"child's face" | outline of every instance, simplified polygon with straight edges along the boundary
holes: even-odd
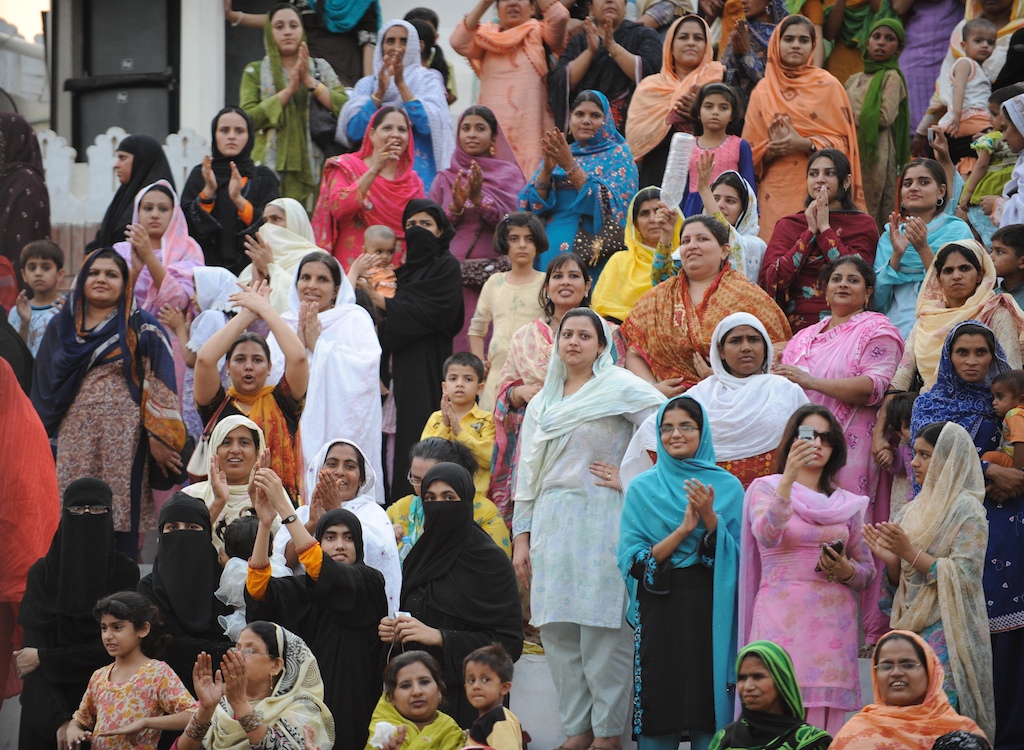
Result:
[[[533,230],[528,226],[509,226],[507,234],[508,252],[510,260],[513,265],[525,264],[532,265],[537,252]]]
[[[869,38],[867,46],[868,55],[873,62],[886,62],[896,55],[899,48],[899,40],[895,32],[890,28],[882,26],[872,32]]]
[[[979,63],[986,61],[992,54],[996,45],[996,32],[988,29],[975,29],[966,37],[961,44],[962,49],[967,57]]]
[[[699,113],[700,119],[704,129],[717,132],[725,129],[729,124],[732,118],[732,102],[722,94],[709,94],[703,99]]]
[[[465,687],[467,698],[471,705],[479,711],[484,712],[501,703],[504,696],[511,691],[512,682],[502,682],[499,676],[487,665],[476,662],[469,662],[465,668]]]
[[[1005,383],[996,383],[991,386],[993,408],[997,415],[1001,418],[1011,409],[1020,405],[1021,398],[1017,396],[1009,389]]]
[[[468,365],[453,364],[448,367],[442,386],[443,392],[455,406],[464,407],[473,404],[477,396],[482,392],[483,384],[479,379],[476,370]]]
[[[22,269],[22,278],[26,285],[36,294],[45,294],[55,289],[64,275],[64,270],[58,268],[55,262],[47,259],[29,258]]]
[[[396,243],[383,238],[376,238],[367,239],[364,243],[363,253],[375,257],[375,267],[385,267],[392,264],[397,247]]]
[[[909,422],[904,422],[899,431],[899,434],[902,440],[903,441],[909,444],[911,439],[911,430]]]
[[[990,257],[994,265],[998,276],[1003,277],[1021,272],[1024,259],[1018,258],[1017,254],[1014,250],[998,240],[992,240],[990,252],[989,250]]]
[[[987,107],[995,130],[1002,131],[1005,129],[1005,124],[1001,107],[1000,105],[994,102],[988,102]]]
[[[115,658],[127,656],[139,648],[141,641],[150,632],[150,626],[147,622],[142,628],[138,629],[129,621],[120,619],[110,614],[102,614],[100,622],[101,638],[104,646],[110,656]]]

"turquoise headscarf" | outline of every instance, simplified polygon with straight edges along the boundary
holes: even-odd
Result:
[[[699,406],[701,429],[699,445],[693,459],[677,459],[670,456],[659,437],[656,465],[633,480],[628,487],[623,510],[618,551],[618,564],[631,596],[626,618],[636,627],[640,627],[640,612],[637,605],[638,580],[629,573],[638,562],[645,565],[644,584],[649,586],[660,567],[682,568],[700,564],[699,546],[706,529],[702,521],[683,541],[667,561],[658,566],[651,549],[680,525],[688,503],[682,483],[689,478],[699,481],[714,489],[714,509],[718,517],[714,565],[713,644],[714,683],[716,724],[723,727],[732,720],[734,707],[727,685],[735,683],[737,636],[736,620],[741,521],[744,495],[742,484],[733,475],[716,465],[710,426],[704,408],[688,396],[678,396],[661,407],[656,421],[659,432],[666,410],[681,398]]]

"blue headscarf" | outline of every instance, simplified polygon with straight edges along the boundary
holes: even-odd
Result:
[[[711,430],[703,407],[689,396],[680,396],[663,404],[657,418],[659,434],[665,411],[682,398],[697,404],[701,415],[700,442],[693,458],[677,459],[670,456],[659,436],[656,465],[632,481],[627,489],[622,516],[618,551],[618,565],[630,591],[630,604],[626,616],[635,627],[640,628],[640,613],[637,603],[638,580],[629,573],[635,564],[644,564],[643,584],[648,591],[656,594],[655,577],[661,567],[668,569],[683,568],[701,563],[699,548],[706,530],[703,521],[699,521],[695,531],[687,536],[667,561],[658,566],[651,549],[680,525],[688,503],[683,483],[687,478],[699,481],[714,489],[714,509],[718,517],[714,562],[713,643],[713,661],[716,726],[725,726],[733,719],[734,706],[727,687],[735,681],[737,642],[736,605],[738,582],[741,521],[744,495],[742,484],[732,474],[716,465]]]
[[[375,29],[379,29],[382,16],[379,0],[308,0],[309,4],[321,21],[331,33],[339,34],[349,32],[357,26],[366,12],[371,6],[375,8]]]
[[[980,383],[967,383],[957,376],[951,363],[951,345],[959,330],[966,325],[975,325],[990,331],[989,327],[977,320],[969,320],[959,323],[951,329],[945,340],[937,372],[936,383],[930,390],[918,396],[914,403],[910,427],[912,443],[924,427],[936,422],[951,421],[965,428],[980,452],[998,448],[998,436],[1000,432],[1000,421],[993,410],[991,388],[992,381],[998,374],[1012,369],[1008,363],[999,342],[995,337],[995,356],[985,377]],[[915,484],[915,492],[921,489]]]
[[[571,142],[570,148],[579,166],[586,174],[587,182],[580,190],[573,208],[586,216],[585,230],[596,234],[602,227],[601,193],[606,194],[612,214],[620,226],[625,226],[628,207],[634,194],[639,191],[639,176],[635,161],[623,135],[616,128],[608,100],[601,91],[589,90],[585,92],[596,96],[605,115],[601,129],[587,142]],[[538,196],[534,187],[542,165],[519,194],[520,209],[534,212],[553,208],[555,199],[553,190],[546,202]],[[551,183],[569,179],[563,167],[557,166],[552,170]]]

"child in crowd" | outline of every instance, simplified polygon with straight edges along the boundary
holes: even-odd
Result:
[[[1024,370],[1010,370],[996,376],[991,385],[994,412],[1002,419],[1002,437],[1000,450],[983,452],[981,459],[1008,468],[1024,469]]]
[[[946,113],[938,121],[938,126],[952,139],[972,137],[992,126],[988,110],[988,101],[992,93],[991,83],[982,65],[991,55],[995,48],[998,29],[992,22],[982,18],[976,18],[967,22],[962,28],[963,38],[961,45],[965,56],[954,63],[948,75],[938,80],[938,94]],[[975,160],[963,161],[958,166],[961,175],[968,176]]]
[[[972,142],[971,147],[977,154],[977,160],[958,200],[956,216],[970,222],[980,235],[983,242],[989,243],[996,227],[989,218],[992,208],[1010,179],[1018,156],[1002,136],[1007,123],[1001,107],[1006,100],[1024,91],[1024,87],[1018,84],[995,90],[989,98],[988,108],[994,129],[979,134]]]
[[[691,108],[691,116],[696,124],[697,142],[691,158],[688,188],[683,203],[683,215],[687,217],[705,213],[703,200],[698,189],[698,173],[696,166],[701,155],[709,152],[714,155],[714,171],[709,178],[713,181],[725,171],[736,170],[752,186],[755,180],[752,152],[750,145],[740,136],[729,134],[727,130],[732,122],[741,122],[743,118],[743,105],[734,89],[725,83],[709,83],[700,88]]]
[[[913,476],[911,465],[913,454],[910,425],[913,407],[917,394],[913,392],[906,392],[895,395],[886,405],[884,419],[887,434],[895,435],[898,439],[896,447],[883,452],[878,458],[878,463],[889,471],[894,476],[891,495],[891,504],[889,518],[894,518],[898,510],[907,502],[913,499]],[[905,493],[900,491],[900,487],[905,487]]]
[[[387,298],[393,298],[397,289],[396,275],[393,262],[397,249],[397,237],[393,229],[385,225],[370,225],[364,232],[363,253],[353,261],[347,275],[354,288],[359,288],[361,282]]]
[[[31,351],[33,356],[37,354],[43,335],[50,320],[59,313],[60,307],[57,303],[61,295],[58,287],[64,276],[64,253],[57,244],[49,240],[37,240],[27,244],[22,250],[20,260],[22,279],[31,292],[31,301],[27,290],[23,290],[18,294],[15,307],[8,314],[8,322],[16,329]]]
[[[466,695],[471,705],[478,710],[479,716],[468,731],[468,744],[493,748],[497,750],[523,750],[523,734],[520,723],[516,716],[503,705],[504,698],[511,692],[514,667],[512,659],[501,645],[493,644],[474,650],[465,658],[463,664]]]
[[[461,442],[469,447],[477,461],[478,467],[474,475],[474,484],[478,493],[486,495],[490,482],[490,462],[494,446],[495,432],[493,413],[477,406],[476,399],[483,390],[485,370],[482,360],[472,353],[460,352],[452,355],[444,362],[443,372],[441,408],[432,414],[424,427],[421,438],[438,437]]]
[[[191,719],[195,701],[179,678],[167,664],[156,659],[169,637],[164,634],[158,611],[141,595],[134,592],[118,592],[98,601],[93,614],[99,622],[102,642],[114,662],[95,671],[90,678],[87,689],[67,731],[67,746],[77,749],[84,742],[90,742],[95,749],[155,750],[163,730],[181,732]]]
[[[540,294],[545,274],[533,268],[534,258],[549,248],[543,222],[530,212],[515,212],[506,216],[496,227],[493,240],[495,252],[509,257],[512,267],[509,271],[492,274],[483,285],[475,312],[468,328],[468,339],[471,351],[485,363],[486,380],[479,404],[481,408],[492,411],[494,407],[498,382],[508,354],[508,349],[515,332],[542,314]],[[485,355],[485,338],[490,324],[493,324],[490,344]]]
[[[222,518],[215,530],[223,545],[219,552],[219,561],[223,569],[219,587],[214,594],[219,600],[235,609],[230,615],[218,615],[218,620],[225,633],[233,642],[237,642],[239,636],[246,626],[245,584],[248,572],[248,561],[253,552],[260,521],[253,515],[242,515],[227,525]],[[286,577],[292,574],[279,555],[275,556],[273,552],[273,540],[268,546],[272,577]]]
[[[1000,228],[993,233],[989,253],[1001,282],[993,291],[997,294],[1009,294],[1014,298],[1018,305],[1024,308],[1024,224],[1011,224]]]

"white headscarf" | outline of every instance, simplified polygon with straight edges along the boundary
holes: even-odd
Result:
[[[1024,152],[1018,158],[1010,179],[1005,185],[1002,195],[1006,200],[1002,207],[1002,213],[999,223],[1000,227],[1012,224],[1024,223],[1024,181]],[[1020,133],[1024,133],[1024,93],[1014,97],[1003,103],[1002,110]]]
[[[607,416],[631,414],[661,405],[666,397],[651,385],[627,370],[614,366],[611,351],[611,334],[607,322],[585,307],[589,319],[600,321],[607,343],[593,365],[594,376],[570,397],[562,397],[567,371],[558,351],[557,341],[553,349],[543,387],[527,408],[520,439],[521,452],[515,496],[516,501],[536,499],[545,476],[566,446],[573,431],[581,424]]]
[[[290,287],[302,258],[310,253],[323,250],[316,245],[313,232],[309,218],[305,210],[299,202],[290,198],[279,198],[267,203],[282,209],[285,214],[286,226],[264,223],[258,231],[259,236],[267,243],[273,253],[274,260],[268,267],[271,289],[270,304],[280,314],[285,314],[289,310]],[[247,284],[251,283],[253,275],[253,267],[250,263],[239,275],[239,280]]]
[[[227,298],[239,291],[238,278],[227,269],[220,267],[201,266],[193,269],[193,277],[196,301],[200,311],[191,324],[189,341],[186,347],[191,351],[197,353],[208,340],[228,322],[229,313],[236,313],[238,309],[231,306]],[[218,364],[218,368],[223,368],[224,356]]]
[[[747,206],[734,228],[730,226],[731,257],[734,267],[741,272],[756,285],[767,245],[759,235],[759,221],[757,197],[752,186],[735,170],[728,170],[736,173],[747,190]]]
[[[309,360],[309,375],[305,406],[300,421],[302,452],[305,467],[313,465],[316,450],[334,435],[342,434],[359,444],[370,447],[365,454],[376,476],[383,476],[381,450],[382,409],[379,386],[381,349],[372,320],[367,312],[355,303],[355,291],[342,271],[341,285],[333,308],[320,312],[318,318],[322,329]],[[296,268],[289,287],[289,305],[282,317],[294,331],[298,331],[300,303],[296,286],[300,269]],[[273,335],[267,339],[271,350],[272,371],[268,384],[278,383],[284,372],[284,357]],[[382,505],[385,498],[381,482],[372,490],[377,502]]]
[[[324,443],[307,465],[306,474],[306,503],[296,511],[303,523],[309,521],[309,503],[318,481],[318,476],[331,448],[340,443],[349,445],[364,459],[364,480],[353,499],[343,503],[343,507],[358,516],[363,530],[365,564],[381,572],[385,580],[385,590],[389,604],[389,614],[399,609],[402,581],[401,565],[393,526],[386,512],[377,502],[374,492],[377,484],[377,474],[367,458],[366,452],[353,440],[337,438]],[[291,537],[286,527],[282,529],[275,538],[275,551],[283,549]],[[380,445],[380,437],[378,433],[376,444]]]
[[[339,116],[336,139],[345,146],[353,146],[347,132],[348,122],[361,111],[376,91],[380,72],[383,66],[383,41],[388,29],[395,26],[403,26],[408,32],[407,45],[403,59],[403,74],[405,82],[424,108],[428,119],[436,170],[442,170],[448,166],[455,148],[454,133],[443,80],[439,73],[422,65],[419,35],[414,26],[404,20],[394,19],[382,25],[378,34],[379,43],[375,46],[374,59],[374,73],[358,80]],[[404,107],[405,103],[393,80],[389,85],[379,107],[394,106]]]
[[[712,435],[716,459],[722,461],[747,458],[771,451],[778,446],[788,419],[798,407],[809,402],[803,389],[786,378],[768,373],[773,357],[773,348],[770,336],[761,321],[750,313],[738,312],[725,317],[713,331],[710,357],[713,374],[689,389],[686,393],[705,408]],[[766,352],[762,372],[743,378],[730,374],[720,354],[720,346],[730,331],[744,325],[754,328],[765,340]]]

